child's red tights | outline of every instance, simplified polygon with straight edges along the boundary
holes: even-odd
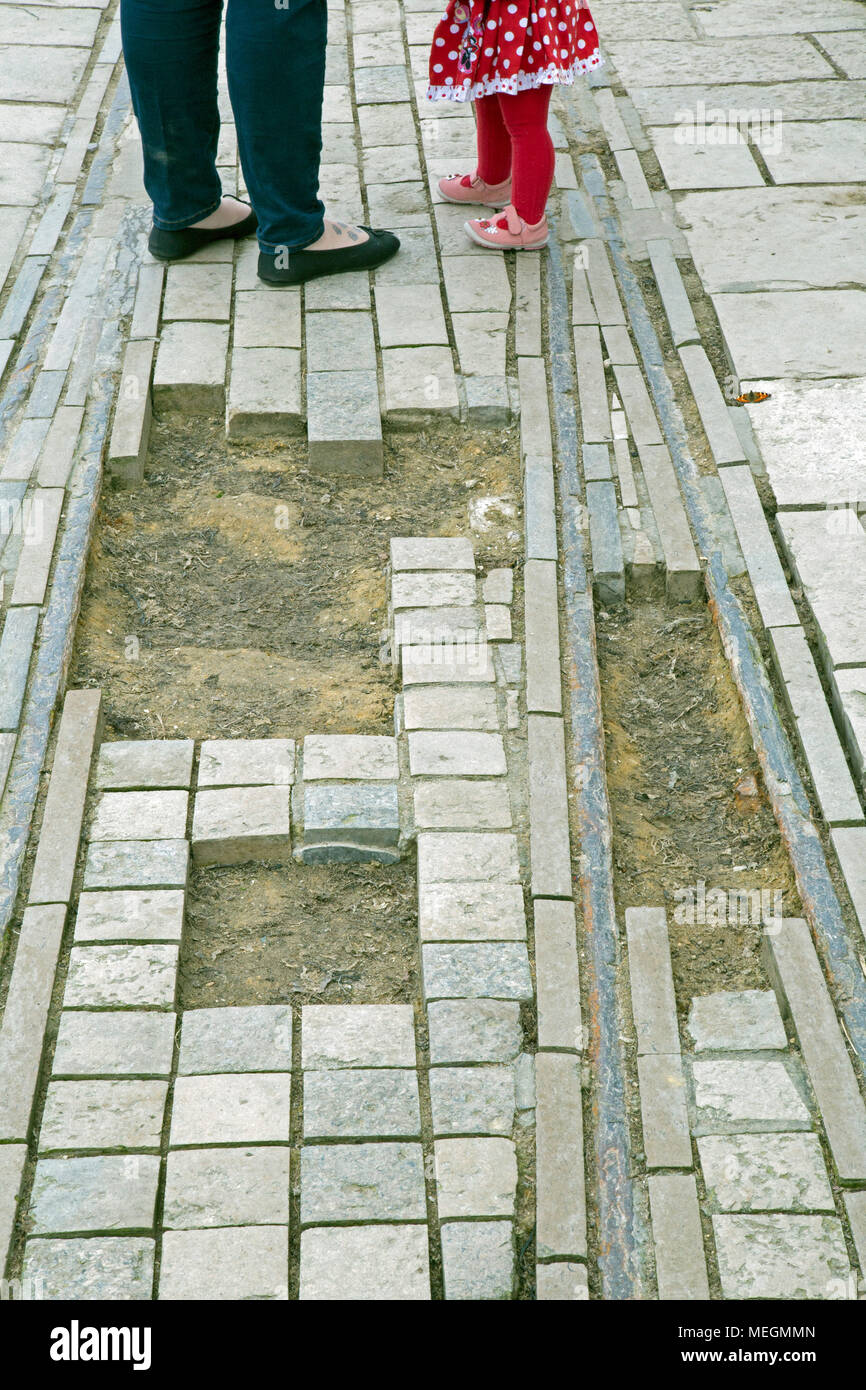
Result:
[[[512,203],[520,217],[531,226],[539,223],[543,217],[554,174],[554,147],[546,125],[552,88],[549,83],[513,94],[495,94],[475,100],[478,149],[478,174],[487,184],[498,184],[512,177]]]

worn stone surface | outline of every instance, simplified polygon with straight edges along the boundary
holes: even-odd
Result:
[[[834,1202],[818,1137],[810,1133],[778,1133],[769,1135],[705,1136],[697,1141],[708,1201],[716,1211],[754,1211],[783,1209],[793,1211],[834,1211]]]
[[[425,944],[422,949],[423,986],[426,999],[478,997],[525,1000],[532,998],[533,990],[527,949],[522,942],[486,942],[466,944]]]
[[[354,1068],[343,1070],[306,1071],[304,1077],[304,1133],[307,1138],[406,1138],[420,1135],[420,1116],[417,1075],[413,1070],[383,1069],[370,1070]]]
[[[290,854],[290,794],[288,786],[252,787],[202,790],[196,794],[192,830],[193,857],[197,863],[208,864],[242,863],[258,859],[286,861]]]
[[[422,731],[409,733],[409,749],[410,771],[413,776],[503,776],[508,771],[503,740],[499,734],[475,731],[457,732]]]
[[[506,1300],[512,1297],[514,1259],[512,1225],[509,1221],[474,1221],[470,1222],[446,1222],[441,1229],[443,1275],[446,1300],[468,1300],[475,1301]]]
[[[448,338],[440,291],[436,285],[397,286],[378,284],[375,291],[376,313],[380,344],[383,348],[439,344],[447,344]]]
[[[422,887],[429,883],[471,881],[520,882],[516,837],[510,834],[493,832],[464,833],[436,832],[423,832],[418,835],[418,876]]]
[[[394,610],[406,608],[447,607],[472,606],[477,602],[475,574],[468,570],[445,571],[434,570],[429,572],[419,571],[396,571],[391,578],[391,605]]]
[[[774,381],[769,401],[748,408],[777,505],[783,508],[863,505],[862,475],[858,462],[859,445],[866,420],[866,382],[861,378],[846,379]]]
[[[459,414],[459,402],[450,346],[426,346],[384,349],[382,355],[386,414],[397,424],[403,423],[409,428],[444,414],[457,418]]]
[[[186,1010],[183,1015],[178,1070],[183,1074],[286,1072],[291,1069],[292,1030],[292,1010],[286,1005],[253,1005]]]
[[[532,873],[531,882],[533,895],[570,898],[573,891],[563,722],[561,718],[530,713],[528,720],[530,856]]]
[[[668,187],[672,189],[701,189],[740,188],[751,185],[763,186],[763,179],[752,157],[745,139],[739,132],[734,132],[735,137],[722,144],[682,139],[682,128],[652,127],[648,131]]]
[[[426,1205],[422,1150],[419,1143],[365,1143],[309,1146],[301,1151],[301,1221],[305,1224],[340,1221],[393,1220],[425,1220]]]
[[[419,1225],[362,1225],[344,1228],[315,1228],[306,1230],[301,1234],[300,1301],[423,1301],[431,1299],[427,1226]]]
[[[233,739],[229,740],[210,740],[203,742],[200,755],[197,783],[199,787],[263,786],[290,785],[294,780],[295,741],[291,739]]]
[[[513,1214],[517,1179],[515,1148],[511,1141],[503,1138],[466,1138],[436,1139],[434,1146],[439,1218],[482,1216],[509,1216]]]
[[[234,317],[233,339],[235,347],[264,348],[301,348],[301,323],[300,290],[285,289],[280,295],[250,291],[241,291],[236,294],[234,305]]]
[[[403,686],[418,685],[452,685],[458,683],[488,683],[494,681],[495,675],[491,653],[487,643],[472,641],[465,643],[429,644],[416,647],[403,646],[401,652]]]
[[[750,466],[744,465],[720,469],[720,479],[749,574],[763,622],[767,627],[797,623],[797,613],[755,483]]]
[[[126,1232],[152,1229],[160,1164],[158,1156],[138,1155],[132,1165],[124,1154],[81,1157],[40,1159],[37,1163],[31,1202],[33,1234],[59,1234],[66,1232],[122,1230]]]
[[[154,945],[112,946],[92,945],[72,948],[63,1002],[66,1007],[171,1007],[175,997],[178,950],[176,945]]]
[[[782,1062],[745,1059],[731,1061],[693,1061],[692,1066],[696,1112],[695,1134],[806,1129],[810,1127],[809,1111]]]
[[[302,1064],[305,1071],[349,1067],[415,1067],[415,1045],[413,1011],[411,1005],[314,1005],[302,1009]]]
[[[739,1051],[787,1048],[787,1037],[774,992],[770,990],[748,990],[744,991],[727,991],[693,998],[689,1014],[687,1026],[697,1052],[710,1050]]]
[[[162,332],[154,370],[153,385],[153,401],[157,408],[185,413],[208,414],[221,411],[225,402],[225,383],[228,328],[226,324],[176,322],[166,325]]]
[[[398,771],[396,739],[385,736],[353,735],[308,735],[304,741],[303,775],[305,781],[335,779],[396,780]]]
[[[0,646],[0,729],[13,730],[17,728],[27,680],[33,643],[40,611],[34,607],[9,610],[6,615]]]
[[[759,46],[750,38],[730,37],[712,43],[678,42],[674,45],[664,40],[613,41],[609,43],[620,79],[629,88],[640,84],[647,87],[683,83],[763,82],[812,77],[830,77],[832,68],[804,38],[771,35],[763,37]]]
[[[172,264],[167,269],[162,313],[163,321],[177,320],[229,321],[233,270],[230,265],[218,264]]]
[[[215,1229],[168,1231],[164,1234],[158,1296],[162,1300],[230,1301],[243,1300],[287,1300],[288,1227],[284,1225],[226,1227]]]
[[[400,816],[396,783],[340,785],[310,783],[305,786],[303,801],[304,845],[341,843],[356,844],[397,845],[400,833]]]
[[[778,513],[778,525],[784,546],[816,621],[819,641],[830,666],[849,665],[854,666],[866,663],[866,629],[856,616],[866,610],[866,531],[852,527],[829,529],[827,514],[815,511],[787,512]]]
[[[866,325],[862,321],[859,290],[809,290],[716,294],[713,299],[723,333],[738,376],[743,379],[787,377],[829,378],[866,374]]]
[[[842,869],[857,919],[864,936],[866,938],[866,828],[858,826],[838,829],[831,831],[831,837],[836,854]]]
[[[28,1156],[28,1147],[26,1143],[0,1145],[0,1246],[4,1259],[9,1248],[18,1211],[18,1204],[23,1175]]]
[[[65,1010],[61,1013],[52,1066],[54,1076],[101,1076],[105,1075],[166,1076],[171,1073],[175,1024],[174,1014],[164,1012]]]
[[[289,1147],[269,1145],[249,1148],[197,1149],[169,1152],[167,1162],[163,1225],[168,1228],[191,1228],[237,1226],[281,1225],[289,1222]]]
[[[438,607],[400,610],[393,615],[393,649],[395,661],[399,660],[399,651],[402,646],[418,647],[425,646],[437,649],[459,646],[482,647],[485,642],[483,613],[478,609],[465,606],[449,607]]]
[[[576,941],[576,925],[574,903],[540,899],[534,903],[537,1007],[539,1047],[582,1051],[585,1045],[581,1013],[580,980]]]
[[[67,1239],[31,1239],[26,1244],[22,1274],[24,1282],[41,1281],[41,1297],[48,1301],[69,1300],[150,1301],[152,1294],[155,1242],[151,1239],[138,1236],[118,1236],[103,1238]]]
[[[672,1054],[679,1051],[680,1047],[666,914],[663,908],[629,908],[625,915],[628,944],[630,986],[638,1053]]]
[[[230,378],[226,409],[226,430],[230,438],[237,439],[282,433],[293,435],[302,433],[303,421],[301,405],[301,355],[299,350],[273,347],[236,347],[232,349]]]
[[[828,1300],[847,1298],[850,1268],[840,1222],[834,1217],[776,1214],[772,1215],[717,1215],[712,1218],[723,1296],[735,1300],[760,1299]]]
[[[681,1059],[678,1054],[668,1056],[651,1054],[638,1057],[637,1061],[644,1144],[648,1168],[692,1168],[692,1153],[686,1099],[686,1086]]]
[[[648,1178],[649,1196],[659,1300],[706,1300],[710,1298],[699,1207],[694,1176],[690,1174],[656,1174]]]
[[[188,874],[189,846],[186,840],[101,842],[91,844],[88,848],[84,874],[84,888],[185,888]]]
[[[290,1073],[220,1074],[200,1076],[179,1076],[175,1082],[170,1137],[171,1146],[243,1143],[287,1143],[289,1136],[291,1081]]]
[[[357,474],[363,476],[381,476],[383,452],[378,383],[375,369],[312,372],[307,373],[307,418],[309,463],[316,473]]]
[[[151,840],[178,840],[184,837],[186,828],[187,796],[186,791],[120,791],[103,793],[98,802],[89,834],[92,841]]]
[[[419,892],[419,930],[422,941],[449,940],[524,940],[526,936],[526,922],[521,884],[497,884],[452,882],[422,885]]]
[[[587,1269],[584,1265],[566,1261],[559,1261],[536,1265],[536,1301],[588,1301],[589,1297]]]
[[[48,1017],[65,919],[65,908],[61,906],[29,907],[24,914],[0,1027],[0,1074],[4,1078],[0,1093],[0,1137],[7,1140],[27,1139],[33,1102],[38,1080],[44,1034]]]
[[[169,889],[150,891],[123,890],[96,892],[84,892],[80,895],[75,925],[75,942],[144,941],[179,942],[182,932],[185,896],[182,891]]]
[[[527,666],[527,708],[529,712],[560,713],[562,708],[560,661],[558,596],[555,563],[537,560],[527,560],[524,568],[526,660]]]
[[[513,824],[507,785],[501,782],[477,781],[455,777],[446,780],[434,780],[417,783],[414,788],[414,815],[416,827],[422,829],[460,830],[473,828],[482,829],[508,829]]]
[[[510,1135],[513,1127],[515,1104],[515,1082],[512,1067],[490,1065],[485,1066],[443,1068],[437,1067],[430,1069],[429,1078],[434,1134],[439,1136],[454,1135]]]
[[[712,366],[702,346],[691,343],[680,348],[680,358],[685,369],[713,456],[718,466],[742,462],[744,458],[743,448],[730,416],[727,404]]]
[[[96,770],[96,786],[103,790],[129,790],[139,788],[188,788],[191,780],[194,741],[184,740],[134,740],[103,743],[100,749]]]
[[[537,1094],[536,1127],[537,1253],[542,1258],[554,1256],[581,1256],[586,1254],[586,1204],[584,1178],[582,1095],[579,1058],[557,1053],[537,1053],[536,1058],[536,1078]]]
[[[484,999],[434,1001],[427,1007],[430,1042],[430,1060],[432,1065],[468,1062],[504,1062],[513,1060],[521,1050],[520,1006],[517,1002]]]
[[[113,1080],[70,1080],[52,1081],[48,1088],[39,1139],[40,1153],[86,1149],[154,1149],[159,1147],[168,1083],[160,1080]]]

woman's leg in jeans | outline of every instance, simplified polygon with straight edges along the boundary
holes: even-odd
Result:
[[[512,154],[511,139],[504,123],[497,95],[477,98],[474,103],[476,118],[478,157],[477,174],[488,185],[496,185],[508,179],[512,168]]]
[[[259,244],[264,251],[275,253],[305,247],[322,235],[324,207],[318,196],[327,19],[326,0],[289,0],[289,8],[277,8],[272,0],[228,0],[226,26],[229,93],[236,121],[239,152],[245,180],[259,223]]]
[[[499,94],[497,99],[512,146],[512,205],[527,224],[534,226],[542,220],[554,173],[554,148],[547,126],[548,113],[552,89],[550,83],[511,95]]]
[[[185,227],[212,214],[219,206],[222,194],[215,163],[219,126],[217,95],[217,60],[222,0],[121,0],[121,21],[124,57],[143,148],[145,187],[154,205],[154,225],[169,230]]]

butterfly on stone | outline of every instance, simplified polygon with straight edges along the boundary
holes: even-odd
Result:
[[[748,391],[734,398],[737,405],[742,405],[762,402],[771,398],[771,393],[763,391]]]

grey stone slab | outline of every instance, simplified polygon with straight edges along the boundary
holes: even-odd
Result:
[[[472,729],[499,730],[499,718],[494,690],[484,686],[470,687],[456,686],[452,688],[407,688],[403,694],[405,727],[407,731],[418,729]]]
[[[166,326],[162,333],[153,376],[153,403],[156,408],[188,414],[212,414],[223,410],[226,398],[225,385],[228,328],[225,324],[176,322]]]
[[[314,1228],[303,1231],[301,1236],[300,1289],[300,1301],[427,1301],[431,1298],[427,1228],[420,1225],[360,1225],[343,1228]]]
[[[170,1152],[167,1160],[163,1226],[170,1229],[181,1229],[236,1226],[287,1225],[289,1220],[289,1146],[263,1146],[246,1148],[212,1149],[194,1149]]]
[[[537,1109],[536,1114],[536,1149],[537,1253],[541,1258],[586,1256],[586,1203],[584,1177],[582,1094],[579,1058],[557,1053],[538,1053],[536,1058]]]
[[[776,184],[853,183],[866,179],[866,122],[859,120],[838,120],[826,123],[809,121],[799,122],[789,119],[785,121],[783,139],[778,131],[771,130],[757,134],[755,141]]]
[[[64,1001],[66,1007],[77,1008],[136,1007],[169,1008],[173,1005],[176,986],[178,947],[173,945],[91,946],[73,947],[70,957]]]
[[[658,1294],[660,1301],[683,1300],[708,1300],[710,1295],[704,1251],[701,1221],[694,1176],[690,1174],[657,1174],[649,1177],[648,1182]]]
[[[512,686],[520,686],[523,681],[523,649],[519,643],[499,644],[497,651],[498,662],[497,667],[500,684]],[[513,727],[510,723],[508,727]]]
[[[51,420],[47,418],[25,418],[21,422],[8,445],[0,474],[0,480],[26,480],[30,478],[51,425]]]
[[[765,950],[775,984],[785,1002],[786,1012],[793,1022],[820,1111],[833,1159],[841,1182],[862,1181],[866,1170],[866,1110],[842,1032],[807,923],[802,919],[790,918],[781,923],[778,930],[765,938]]]
[[[225,321],[229,320],[232,282],[232,267],[225,264],[174,264],[167,269],[162,315],[164,323],[170,320],[198,320]]]
[[[446,1300],[490,1301],[511,1299],[514,1275],[514,1258],[512,1224],[507,1221],[473,1221],[469,1222],[446,1222],[441,1230],[443,1275]]]
[[[68,902],[71,897],[92,754],[100,722],[101,696],[98,690],[68,691],[65,699],[30,887],[30,902]]]
[[[420,884],[469,881],[516,882],[520,880],[516,836],[501,832],[423,832],[418,835],[418,872]]]
[[[488,637],[492,641],[501,641],[510,642],[512,637],[512,627],[510,610],[506,604],[485,604],[484,609],[485,625]]]
[[[138,891],[85,892],[80,895],[75,927],[76,943],[120,941],[180,941],[184,909],[184,893],[178,890]]]
[[[462,830],[467,829],[511,829],[512,816],[507,784],[499,782],[454,778],[417,783],[414,788],[414,822],[418,829]]]
[[[423,884],[419,891],[419,930],[422,941],[464,940],[526,940],[526,925],[522,889],[519,883],[508,884],[466,883],[457,882]]]
[[[127,1233],[152,1230],[160,1165],[158,1156],[138,1155],[132,1164],[125,1154],[41,1159],[37,1163],[31,1200],[32,1232],[37,1235],[120,1230]]]
[[[100,748],[96,771],[96,786],[103,790],[126,790],[150,788],[188,788],[191,780],[194,745],[193,740],[134,740],[103,744]]]
[[[529,813],[531,884],[534,896],[571,898],[573,891],[565,756],[564,727],[561,718],[530,714],[528,720],[529,790]]]
[[[300,289],[273,295],[266,291],[263,295],[256,290],[238,292],[235,296],[233,341],[235,346],[254,348],[301,348],[301,312]]]
[[[377,863],[391,865],[398,863],[401,857],[400,850],[396,845],[388,846],[367,841],[360,843],[348,841],[327,841],[322,843],[302,844],[295,852],[295,856],[299,862],[306,864],[326,864]]]
[[[514,583],[514,571],[509,568],[492,569],[485,578],[482,585],[483,599],[486,604],[509,604],[513,601]]]
[[[0,1073],[5,1077],[0,1099],[0,1138],[7,1140],[23,1140],[27,1138],[33,1101],[37,1086],[44,1038],[66,914],[64,906],[27,907],[20,929],[0,1027]]]
[[[469,374],[464,381],[466,396],[466,417],[468,422],[483,429],[489,429],[503,427],[508,424],[511,418],[511,398],[508,383],[503,376]]]
[[[557,577],[555,562],[527,559],[524,569],[526,660],[527,666],[527,708],[528,712],[560,713],[562,708]]]
[[[301,1220],[303,1224],[379,1220],[426,1220],[426,1203],[422,1149],[419,1143],[373,1143],[306,1146],[301,1153]]]
[[[459,571],[397,572],[392,576],[390,601],[392,610],[435,607],[472,607],[477,601],[477,588],[474,574],[465,570]]]
[[[323,277],[307,283],[304,287],[304,298],[305,306],[308,311],[337,309],[342,310],[368,310],[370,306],[370,288],[369,273],[365,271],[346,272],[334,277]]]
[[[617,385],[627,417],[632,436],[639,448],[645,445],[659,445],[663,442],[661,433],[650,396],[640,368],[635,366],[615,364],[614,369]]]
[[[621,604],[625,599],[624,559],[619,524],[616,491],[612,481],[586,482],[586,497],[592,556],[593,583],[598,600],[607,607]]]
[[[849,528],[841,535],[828,530],[826,515],[816,512],[783,512],[778,514],[777,522],[785,550],[816,621],[819,641],[828,667],[866,665],[866,628],[857,616],[866,610],[866,532]]]
[[[52,1080],[48,1087],[39,1138],[39,1152],[86,1150],[126,1150],[157,1149],[160,1143],[168,1084],[165,1080],[87,1079],[83,1080]]]
[[[625,915],[632,1008],[635,1024],[638,1054],[673,1054],[680,1051],[680,1044],[666,913],[664,908],[628,908]]]
[[[175,1022],[174,1015],[164,1012],[67,1010],[61,1013],[52,1066],[54,1076],[168,1076],[172,1069]]]
[[[748,1133],[767,1131],[809,1129],[811,1124],[809,1110],[782,1062],[743,1058],[736,1060],[695,1060],[691,1066],[694,1089],[696,1120],[692,1130],[698,1135],[735,1132]]]
[[[816,36],[833,61],[837,63],[849,78],[866,78],[866,42],[862,33],[821,33]]]
[[[698,342],[700,337],[689,298],[684,285],[669,241],[662,239],[647,239],[647,248],[656,282],[664,307],[674,345],[678,347],[686,343]]]
[[[648,1168],[692,1168],[692,1155],[686,1098],[686,1085],[680,1055],[653,1055],[638,1056],[637,1062],[645,1155]]]
[[[532,997],[533,988],[526,946],[521,942],[425,944],[422,948],[423,982],[425,999],[477,997],[526,1000]]]
[[[178,1076],[174,1085],[170,1138],[171,1147],[228,1144],[289,1143],[291,1076],[287,1073],[188,1075]]]
[[[292,1033],[292,1010],[286,1005],[254,1005],[189,1009],[183,1013],[178,1071],[182,1074],[284,1072],[291,1071]]]
[[[513,1215],[517,1180],[516,1149],[510,1140],[497,1137],[442,1138],[434,1141],[439,1218],[457,1217],[508,1216]]]
[[[390,539],[390,556],[392,569],[395,573],[406,571],[475,571],[474,550],[470,539],[463,537],[406,537]]]
[[[831,838],[852,902],[855,914],[862,933],[866,938],[866,827],[859,827],[835,829],[831,831]]]
[[[153,840],[158,841],[182,839],[185,835],[188,797],[186,791],[137,791],[103,792],[98,801],[89,833],[91,841]]]
[[[258,786],[203,790],[196,793],[192,832],[193,857],[197,863],[212,864],[242,863],[257,860],[286,861],[291,854],[290,833],[290,791],[288,786]]]
[[[426,230],[429,223],[426,194],[424,184],[418,180],[399,184],[367,185],[367,197],[370,217],[373,224],[398,227],[402,236],[405,230],[418,227]]]
[[[539,1048],[569,1051],[583,1051],[585,1044],[581,1013],[579,966],[577,953],[575,912],[573,903],[539,899],[534,904],[535,930],[535,957]]]
[[[412,1138],[420,1136],[420,1112],[417,1076],[414,1071],[388,1068],[372,1070],[355,1068],[343,1070],[306,1071],[304,1075],[304,1133],[306,1138]]]
[[[501,1066],[431,1067],[429,1079],[434,1134],[438,1136],[456,1135],[511,1135],[516,1101],[514,1074],[511,1067]]]
[[[549,458],[527,456],[525,461],[524,484],[525,537],[527,560],[557,560],[556,516],[553,467]]]
[[[438,1065],[468,1062],[504,1062],[513,1060],[521,1050],[522,1040],[518,1002],[475,999],[435,1001],[428,1006],[431,1065]]]
[[[365,476],[381,476],[383,452],[378,383],[375,370],[309,372],[307,378],[307,411],[309,459],[311,467],[318,473],[354,473]]]
[[[608,480],[612,477],[610,449],[609,445],[605,443],[598,444],[584,444],[582,451],[582,463],[584,479],[588,482],[593,481]]]
[[[764,625],[771,627],[797,624],[797,614],[755,484],[751,468],[746,464],[721,470],[721,481]]]
[[[866,1267],[866,1192],[850,1192],[842,1194],[861,1271]]]
[[[607,41],[619,75],[628,89],[640,84],[647,87],[690,82],[710,83],[783,81],[790,78],[831,77],[831,67],[804,38],[771,35],[763,37],[759,47],[750,38],[730,37],[712,42],[679,42],[673,46],[663,40]]]
[[[403,609],[393,615],[393,652],[396,665],[401,646],[449,649],[458,645],[481,646],[486,640],[484,620],[481,610],[464,606],[448,608],[431,608]]]
[[[397,845],[400,833],[400,818],[396,783],[390,784],[333,785],[311,783],[305,787],[303,805],[304,846],[335,843]]]
[[[363,369],[375,369],[375,348],[371,314],[367,312],[324,311],[306,315],[305,323],[308,370],[313,371],[333,371]]]
[[[35,256],[26,257],[12,287],[0,318],[0,339],[14,339],[19,335],[36,294],[49,257]],[[0,210],[0,229],[2,233],[0,248],[3,258],[0,266],[7,274],[27,222],[28,209],[9,208]]]
[[[742,129],[760,127],[761,120],[772,121],[774,112],[783,111],[787,120],[821,120],[861,116],[866,95],[866,84],[857,81],[827,80],[820,82],[795,80],[787,73],[783,81],[750,83],[746,81],[717,84],[630,87],[630,95],[647,125],[665,124],[683,126],[688,130],[705,130],[708,138],[718,127],[726,135],[729,111],[736,113],[734,123]],[[760,23],[767,7],[755,14],[749,5],[753,23]],[[797,23],[799,13],[785,6],[788,15]],[[684,123],[683,112],[689,114]]]
[[[105,888],[185,888],[188,874],[189,848],[187,840],[102,842],[91,844],[88,848],[84,874],[84,887],[88,889]]]
[[[574,1262],[558,1261],[536,1265],[536,1301],[588,1301],[589,1297],[587,1270],[585,1266]]]
[[[166,1231],[163,1240],[158,1296],[161,1300],[220,1301],[253,1300],[284,1301],[288,1299],[287,1275],[288,1259],[288,1227],[282,1224],[274,1226],[249,1226],[212,1229]]]
[[[28,502],[28,520],[10,600],[11,605],[44,604],[54,550],[65,495],[62,488],[47,488],[39,487]]]
[[[518,363],[518,383],[521,406],[520,426],[521,458],[536,457],[552,460],[553,449],[548,399],[547,375],[544,360],[537,358],[519,358]]]
[[[370,104],[397,103],[406,103],[410,95],[405,67],[402,64],[398,66],[383,66],[372,68],[358,68],[355,72],[355,96],[358,106]]]
[[[411,1005],[316,1005],[305,1007],[302,1012],[302,1064],[305,1071],[338,1068],[414,1067],[416,1062],[413,1011]]]
[[[689,1014],[687,1026],[697,1052],[714,1050],[727,1051],[751,1051],[787,1048],[787,1038],[774,991],[753,989],[742,991],[727,991],[693,998]]]
[[[752,156],[744,136],[734,128],[724,143],[706,141],[687,127],[651,127],[648,132],[668,187],[675,190],[694,189],[742,188],[749,186],[764,186],[764,180]]]
[[[155,1241],[141,1236],[119,1236],[106,1238],[62,1239],[39,1238],[27,1240],[22,1275],[24,1282],[41,1288],[41,1297],[48,1301],[108,1300],[117,1301],[150,1301],[152,1296]]]
[[[681,495],[677,478],[669,451],[665,445],[639,444],[640,461],[662,547],[666,572],[666,594],[671,601],[689,601],[700,597],[702,590],[701,569]]]
[[[762,1299],[823,1300],[848,1298],[850,1270],[841,1224],[833,1217],[776,1214],[772,1215],[716,1215],[712,1219],[723,1297],[736,1300]]]
[[[778,1133],[770,1135],[705,1136],[697,1141],[707,1198],[713,1211],[759,1211],[763,1210],[820,1211],[834,1212],[834,1202],[818,1137],[810,1133]]]
[[[396,738],[384,736],[354,735],[308,735],[304,741],[304,762],[303,769],[305,781],[362,779],[395,781],[398,771]]]
[[[779,508],[843,507],[864,508],[864,490],[859,448],[866,425],[866,381],[858,378],[820,381],[774,381],[769,401],[737,411],[739,418],[750,417],[771,487]],[[830,532],[848,522],[846,512],[825,518]],[[743,389],[752,389],[752,383],[746,382]]]
[[[23,1174],[28,1154],[27,1144],[5,1144],[0,1147],[0,1247],[4,1260],[9,1249],[18,1210],[18,1203]]]
[[[501,734],[476,731],[416,731],[408,734],[410,771],[413,776],[504,776],[508,770]]]
[[[447,344],[448,338],[440,291],[435,285],[398,286],[377,283],[375,294],[376,316],[381,347],[393,347],[435,344]]]
[[[17,728],[23,703],[33,645],[39,617],[39,609],[35,607],[9,609],[6,615],[0,646],[0,729],[13,731]]]
[[[595,325],[576,326],[573,330],[578,383],[581,434],[585,442],[608,441],[611,437],[610,415],[599,331]]]
[[[410,428],[423,425],[444,415],[458,418],[459,402],[450,346],[384,349],[381,353],[385,395],[385,412],[394,425]]]
[[[494,311],[507,312],[511,304],[511,291],[504,261],[496,256],[484,260],[469,254],[443,257],[443,273],[450,312],[455,313]]]
[[[768,380],[778,377],[832,378],[866,374],[866,322],[862,313],[862,293],[857,290],[810,290],[715,294],[713,300],[727,346],[739,378]]]
[[[365,149],[370,149],[384,145],[403,145],[415,141],[415,127],[411,104],[407,103],[401,106],[391,103],[380,106],[366,105],[359,110],[358,117],[362,143]]]
[[[299,350],[279,347],[236,347],[232,349],[229,387],[226,404],[226,432],[230,439],[245,439],[278,434],[298,435],[303,432],[303,415],[301,401],[301,355]],[[156,375],[153,387],[156,393]]]
[[[680,348],[680,357],[690,384],[715,461],[718,466],[744,462],[744,452],[737,433],[733,425],[714,371],[703,348],[698,345],[686,345]]]
[[[295,741],[291,739],[233,739],[204,741],[201,748],[197,783],[199,787],[255,786],[291,785],[294,781]]]

